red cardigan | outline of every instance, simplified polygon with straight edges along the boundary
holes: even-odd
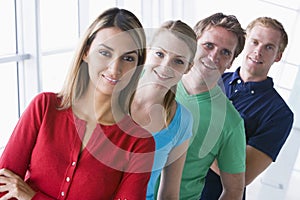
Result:
[[[23,114],[15,128],[11,137],[0,159],[0,168],[7,168],[22,177],[37,193],[33,199],[63,199],[76,200],[80,199],[91,200],[121,199],[134,200],[138,200],[145,199],[147,184],[151,174],[151,169],[153,161],[153,153],[155,149],[155,144],[151,134],[147,132],[132,121],[130,117],[126,117],[117,124],[108,126],[98,124],[85,149],[80,153],[82,143],[81,138],[83,137],[85,129],[85,121],[79,119],[74,116],[71,109],[61,110],[57,110],[56,107],[59,100],[54,93],[41,93],[33,100]]]

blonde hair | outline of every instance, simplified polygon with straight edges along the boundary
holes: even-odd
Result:
[[[136,16],[132,13],[124,9],[112,8],[105,11],[97,17],[94,21],[89,27],[83,36],[74,57],[71,67],[64,84],[62,89],[57,95],[62,98],[61,104],[59,105],[59,109],[65,109],[69,107],[74,104],[74,101],[82,96],[88,85],[89,81],[88,67],[86,62],[83,61],[84,55],[88,50],[96,35],[101,29],[113,27],[117,27],[124,31],[128,31],[131,36],[136,44],[138,48],[138,61],[137,66],[129,84],[120,92],[119,101],[118,103],[124,112],[128,112],[131,101],[131,97],[134,93],[135,88],[136,89],[139,77],[144,65],[146,54],[146,37],[142,25]]]
[[[274,30],[278,30],[281,34],[281,39],[279,47],[279,52],[283,53],[288,43],[288,36],[283,26],[280,22],[275,19],[268,17],[260,17],[258,18],[257,18],[248,24],[247,29],[246,27],[246,32],[248,35],[250,31],[257,25],[261,25],[261,26],[273,28]]]
[[[190,65],[193,61],[197,48],[196,34],[195,33],[192,28],[185,23],[179,20],[173,21],[169,20],[162,24],[154,35],[152,40],[152,44],[155,40],[155,37],[162,31],[168,30],[178,38],[184,42],[185,42],[189,49],[191,53],[191,56],[189,62]],[[169,125],[172,119],[171,110],[173,103],[174,103],[177,85],[174,85],[167,93],[164,98],[164,102],[163,104],[165,112],[165,125]]]

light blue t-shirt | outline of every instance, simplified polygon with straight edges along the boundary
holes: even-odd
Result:
[[[155,186],[159,176],[167,161],[169,155],[171,151],[174,147],[178,146],[188,139],[192,136],[193,118],[191,113],[183,106],[177,102],[176,112],[168,127],[167,127],[162,130],[158,132],[152,133],[155,141],[156,151],[154,157],[154,162],[150,179],[148,184],[147,191],[147,200],[154,200],[154,194]]]

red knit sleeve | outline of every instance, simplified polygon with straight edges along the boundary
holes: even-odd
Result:
[[[22,115],[14,129],[12,134],[4,150],[0,159],[0,169],[5,168],[10,170],[16,174],[24,179],[30,163],[31,153],[34,147],[43,118],[44,113],[47,108],[47,102],[49,101],[50,95],[44,94],[46,93],[41,93],[34,98],[29,105],[25,110]]]

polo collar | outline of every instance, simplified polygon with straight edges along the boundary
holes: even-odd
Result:
[[[240,70],[240,67],[238,67],[234,73],[233,73],[231,78],[229,82],[229,85],[232,85],[242,83],[247,86],[250,90],[251,91],[258,92],[267,90],[273,88],[274,85],[273,80],[271,77],[267,77],[267,79],[259,82],[248,82],[244,83],[239,74]]]

